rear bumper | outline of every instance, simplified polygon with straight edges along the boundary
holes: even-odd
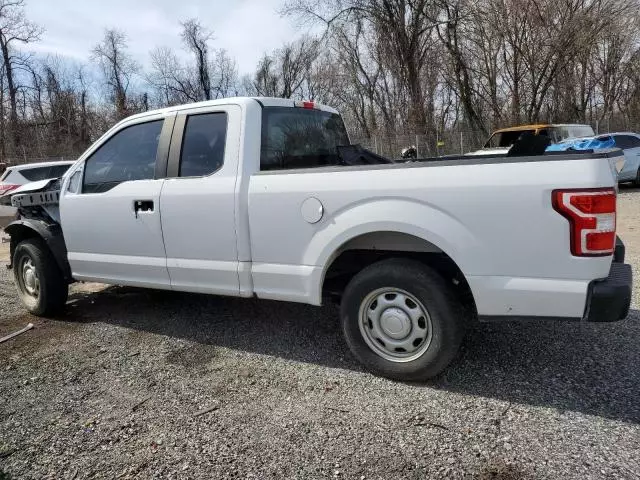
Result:
[[[602,280],[597,280],[590,283],[584,320],[591,322],[611,322],[623,319],[627,316],[630,307],[632,291],[632,273],[631,266],[623,263],[613,262],[608,277]]]

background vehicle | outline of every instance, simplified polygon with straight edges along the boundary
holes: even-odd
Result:
[[[528,132],[537,135],[544,135],[549,137],[552,143],[558,143],[565,139],[570,138],[589,136],[595,135],[595,133],[590,125],[574,124],[535,124],[504,128],[494,131],[485,144],[482,149],[466,154],[471,155],[506,154],[509,150],[522,134]]]
[[[11,236],[12,267],[19,295],[31,313],[50,316],[65,306],[68,281],[93,281],[162,289],[321,304],[326,297],[340,298],[343,333],[354,355],[373,371],[399,380],[427,379],[443,370],[455,356],[469,321],[526,318],[614,321],[627,316],[631,292],[631,272],[615,234],[615,165],[622,155],[619,150],[562,154],[515,159],[507,157],[462,157],[399,163],[358,151],[346,162],[349,141],[342,119],[334,109],[309,102],[264,98],[232,98],[180,106],[136,115],[118,123],[89,149],[60,181],[44,181],[10,198],[13,205],[20,208],[21,218],[5,229]]]
[[[624,156],[624,165],[618,174],[618,182],[633,182],[635,185],[640,186],[640,134],[629,132],[617,132],[575,139],[571,139],[552,146],[548,150],[560,151],[579,150],[596,150],[604,148],[620,148]]]
[[[55,162],[44,162],[12,166],[7,167],[0,176],[0,197],[5,194],[15,190],[21,186],[34,181],[52,178],[57,178],[63,175],[75,161],[57,161]],[[4,228],[16,215],[16,208],[5,206],[0,206],[0,228]]]
[[[625,160],[624,166],[618,175],[618,182],[634,182],[635,186],[640,186],[640,134],[629,132],[616,132],[610,134],[598,136],[598,138],[609,137],[613,138],[615,145],[623,151]]]
[[[0,177],[0,196],[20,186],[30,182],[52,178],[57,178],[63,175],[75,161],[56,161],[54,162],[44,162],[27,164],[21,165],[9,166]]]

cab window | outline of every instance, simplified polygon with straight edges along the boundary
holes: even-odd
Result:
[[[227,124],[227,114],[223,112],[192,115],[187,117],[180,160],[179,177],[185,177],[204,176],[212,174],[222,167],[224,158]]]
[[[91,155],[85,163],[82,193],[100,193],[110,190],[122,182],[154,178],[156,157],[163,120],[156,120],[151,122],[136,124],[119,131],[110,138]]]

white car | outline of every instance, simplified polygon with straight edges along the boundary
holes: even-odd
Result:
[[[10,166],[0,175],[0,196],[30,182],[61,177],[75,161],[54,161],[52,162],[43,162]]]
[[[60,181],[42,182],[11,196],[11,204],[21,209],[21,219],[6,227],[11,239],[12,265],[18,293],[30,313],[50,316],[64,308],[70,281],[91,281],[160,289],[321,304],[326,297],[340,298],[342,330],[354,355],[372,371],[395,379],[416,380],[438,375],[454,357],[470,322],[514,319],[612,321],[626,317],[631,299],[631,267],[623,263],[624,247],[616,238],[616,168],[623,156],[619,150],[520,157],[460,157],[398,164],[351,146],[341,118],[334,109],[313,103],[271,98],[229,98],[146,112],[121,121],[90,147]]]
[[[57,178],[63,175],[75,161],[56,161],[54,162],[43,162],[12,166],[9,167],[0,174],[0,197],[13,191],[30,182],[46,179]],[[12,207],[0,206],[0,229],[4,227],[16,214],[16,209]]]

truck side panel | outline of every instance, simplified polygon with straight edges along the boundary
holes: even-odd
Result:
[[[540,305],[544,305],[544,316],[582,317],[589,281],[608,276],[612,257],[588,258],[572,257],[569,248],[569,227],[566,219],[552,209],[551,191],[558,188],[611,187],[615,182],[607,159],[547,159],[543,161],[512,163],[479,162],[465,165],[422,166],[364,169],[353,167],[256,174],[252,177],[249,192],[249,211],[253,262],[259,266],[259,274],[253,276],[256,295],[274,297],[273,292],[266,283],[270,273],[278,272],[283,285],[303,285],[303,290],[310,290],[309,303],[319,304],[323,273],[335,256],[333,252],[350,239],[369,231],[404,232],[418,237],[440,249],[452,258],[469,281],[480,315],[534,315]],[[321,220],[313,224],[304,220],[301,210],[303,203],[312,196],[324,207]],[[283,299],[305,296],[292,288],[282,293]],[[531,289],[540,293],[534,306],[530,294]]]

